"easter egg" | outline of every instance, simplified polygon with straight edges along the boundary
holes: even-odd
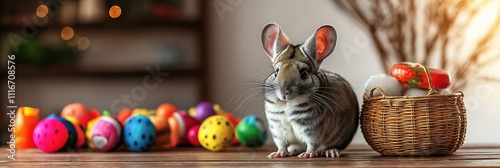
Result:
[[[230,113],[224,113],[223,115],[234,125],[232,126],[236,126],[240,123],[240,119],[236,118],[235,116]],[[236,134],[234,138],[233,137],[233,142],[230,144],[234,145],[238,145],[239,143],[239,139],[238,141]]]
[[[177,136],[179,140],[183,137],[186,132],[187,132],[184,120],[183,121],[182,117],[179,112],[175,112],[172,116],[173,120],[175,120],[175,122],[176,126],[172,127],[173,128],[177,129]],[[179,144],[182,142],[178,141]]]
[[[99,118],[95,118],[91,120],[88,123],[88,124],[85,134],[87,142],[89,142],[88,145],[89,148],[94,148],[96,147],[92,144],[94,143],[90,143],[92,140],[92,128],[93,128],[95,124],[98,119]]]
[[[194,117],[195,115],[195,109],[196,108],[193,107],[189,108],[188,112],[189,116]]]
[[[123,141],[126,149],[130,151],[137,152],[143,152],[147,151],[154,145],[156,138],[155,127],[148,117],[141,115],[136,115],[128,118],[124,127],[123,137]]]
[[[430,88],[427,75],[424,70],[424,68],[419,64],[411,62],[401,62],[395,64],[391,67],[390,74],[397,79],[402,83],[408,86],[417,87],[424,89]],[[427,68],[431,79],[432,86],[436,89],[444,89],[448,88],[451,84],[450,79],[450,75],[445,70],[432,68]]]
[[[178,144],[179,135],[180,129],[180,125],[178,121],[174,115],[171,115],[167,120],[167,121],[169,125],[170,130],[170,136],[171,134],[169,141],[170,139],[171,144],[175,146],[176,145]]]
[[[216,114],[211,104],[212,103],[206,102],[201,102],[196,106],[195,111],[194,118],[201,122],[205,120],[207,118],[211,116]]]
[[[95,147],[96,148],[103,152],[111,151],[111,150],[115,149],[119,146],[120,142],[122,127],[118,120],[112,117],[108,116],[103,116],[99,118],[98,118],[94,125],[92,129],[91,137],[92,143]]]
[[[214,103],[213,108],[214,110],[217,115],[223,115],[227,113],[219,106],[221,105],[215,104]]]
[[[198,139],[198,134],[200,126],[201,125],[196,125],[192,127],[191,127],[188,132],[187,137],[188,141],[194,146],[200,146],[200,143]]]
[[[63,123],[54,118],[45,118],[39,122],[35,128],[33,133],[33,137],[36,147],[44,152],[49,153],[56,152],[62,149],[66,144],[68,137],[68,132],[66,128]]]
[[[168,120],[168,116],[167,118],[165,114],[160,114],[158,109],[157,108],[156,115],[148,116],[150,120],[153,124],[155,126],[156,132],[156,139],[153,148],[150,150],[163,150],[172,148],[176,146],[177,142],[178,132],[173,131],[173,129],[170,124]],[[168,111],[164,111],[162,113],[166,112]],[[172,117],[172,114],[169,115]],[[162,106],[164,105],[159,105]]]
[[[181,116],[183,123],[184,129],[181,129],[185,131],[184,132],[182,135],[180,135],[179,143],[188,143],[188,132],[190,128],[196,125],[199,125],[199,122],[195,119],[191,117],[186,113],[182,111],[179,111],[179,115]]]
[[[234,137],[234,127],[228,119],[221,115],[215,115],[207,118],[203,122],[200,126],[198,133],[198,139],[201,145],[206,149],[212,151],[221,151],[226,147],[230,145]]]
[[[175,111],[177,111],[176,107],[171,104],[167,103],[165,103],[161,104],[161,105],[157,107],[156,111],[156,115],[159,116],[166,118],[170,117]]]
[[[52,114],[47,117],[49,118],[53,118],[61,122],[66,128],[68,132],[68,138],[66,142],[66,146],[72,148],[76,148],[77,146],[78,133],[77,132],[75,127],[72,123],[67,120],[52,113]]]
[[[35,108],[27,107],[19,107],[15,118],[16,122],[15,127],[15,131],[14,131],[16,147],[17,149],[30,148],[34,148],[36,147],[33,139],[33,133],[36,126],[39,120],[39,116],[40,112],[39,109]]]
[[[241,122],[237,125],[236,130],[236,135],[240,143],[245,144],[243,145],[255,147],[256,146],[261,146],[265,143],[267,135],[267,134],[266,130],[264,126],[264,122],[259,118],[253,115],[251,115],[243,118]]]
[[[67,120],[72,123],[76,130],[77,134],[77,147],[82,147],[85,143],[85,135],[83,126],[80,123],[76,117],[70,116],[66,116],[68,117],[63,117]]]
[[[123,126],[125,123],[126,119],[128,119],[132,114],[132,110],[129,108],[125,108],[121,110],[120,111],[117,116],[117,118]]]
[[[84,127],[86,127],[89,120],[86,116],[90,115],[90,111],[84,104],[80,103],[71,103],[73,104],[69,104],[64,107],[61,112],[61,117],[72,116],[77,118]]]

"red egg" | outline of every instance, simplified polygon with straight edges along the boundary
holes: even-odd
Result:
[[[184,143],[188,143],[188,139],[187,138],[189,129],[194,126],[197,125],[199,125],[199,122],[195,119],[191,117],[186,113],[184,111],[180,111],[178,112],[182,118],[184,125],[185,129],[184,127],[185,132],[184,133],[180,138],[179,143],[183,144]]]
[[[407,86],[418,87],[424,89],[429,89],[429,84],[428,79],[423,67],[419,64],[411,62],[402,62],[394,64],[391,68],[390,74],[397,79],[403,84]],[[428,72],[429,71],[431,82],[435,89],[444,89],[448,88],[451,84],[450,78],[449,74],[445,71],[440,69],[431,68],[427,68]]]
[[[237,118],[233,115],[229,113],[225,113],[224,115],[233,125],[234,126],[236,127],[240,122],[241,120]],[[239,145],[239,142],[237,138],[236,133],[231,144],[234,145]]]
[[[196,125],[192,127],[191,127],[188,132],[187,137],[188,141],[194,146],[201,146],[199,141],[198,138],[198,133],[200,126],[201,125]]]

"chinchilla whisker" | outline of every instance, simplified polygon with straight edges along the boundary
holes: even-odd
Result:
[[[255,114],[254,111],[259,111],[263,112],[263,105],[262,100],[254,97],[259,96],[260,98],[261,93],[255,93],[248,96],[237,106],[236,111],[239,111],[239,114],[243,114],[246,115],[251,114]],[[243,110],[243,105],[250,107],[248,110]],[[259,106],[261,110],[258,110]],[[241,112],[242,111],[244,112]]]
[[[324,96],[331,97],[337,95],[335,93],[327,91],[323,91],[320,90],[316,91],[316,94],[323,94]]]
[[[260,87],[255,87],[254,89],[246,87],[240,87],[240,88],[233,92],[230,96],[231,97],[226,104],[229,104],[234,102],[238,102],[246,95],[254,93],[263,93],[263,89]]]
[[[312,98],[313,97],[320,103],[317,105],[322,105],[320,106],[328,109],[326,110],[333,111],[334,111],[332,107],[328,102],[329,100],[329,102],[333,102],[334,104],[336,103],[329,98],[325,96],[318,94],[313,94]]]
[[[325,99],[325,103],[327,99],[328,102],[331,102],[335,104],[337,106],[339,105],[335,102],[337,101],[332,100],[331,97],[330,97],[326,95],[316,93],[314,95],[319,96],[323,99]]]

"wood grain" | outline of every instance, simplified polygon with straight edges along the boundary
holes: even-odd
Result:
[[[54,167],[59,166],[82,167],[121,167],[130,166],[153,167],[261,167],[335,167],[483,167],[500,166],[500,146],[491,147],[481,146],[464,147],[451,156],[417,157],[384,157],[377,153],[367,146],[351,146],[343,152],[343,156],[339,158],[323,158],[301,159],[294,157],[275,159],[270,159],[265,157],[276,148],[272,146],[258,148],[238,147],[232,147],[220,152],[211,152],[201,148],[189,147],[178,147],[174,149],[165,151],[153,151],[142,153],[137,153],[125,151],[119,151],[104,153],[83,149],[78,151],[74,151],[54,153],[44,153],[37,149],[16,150],[16,161],[9,161],[6,156],[7,155],[5,147],[0,148],[2,156],[0,163],[0,167],[7,166],[19,166],[34,167],[47,166]]]

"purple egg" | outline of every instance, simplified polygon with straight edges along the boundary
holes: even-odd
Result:
[[[214,109],[213,108],[211,103],[207,102],[201,102],[196,106],[195,111],[194,118],[199,121],[201,122],[205,120],[207,118],[211,116],[216,114]]]

